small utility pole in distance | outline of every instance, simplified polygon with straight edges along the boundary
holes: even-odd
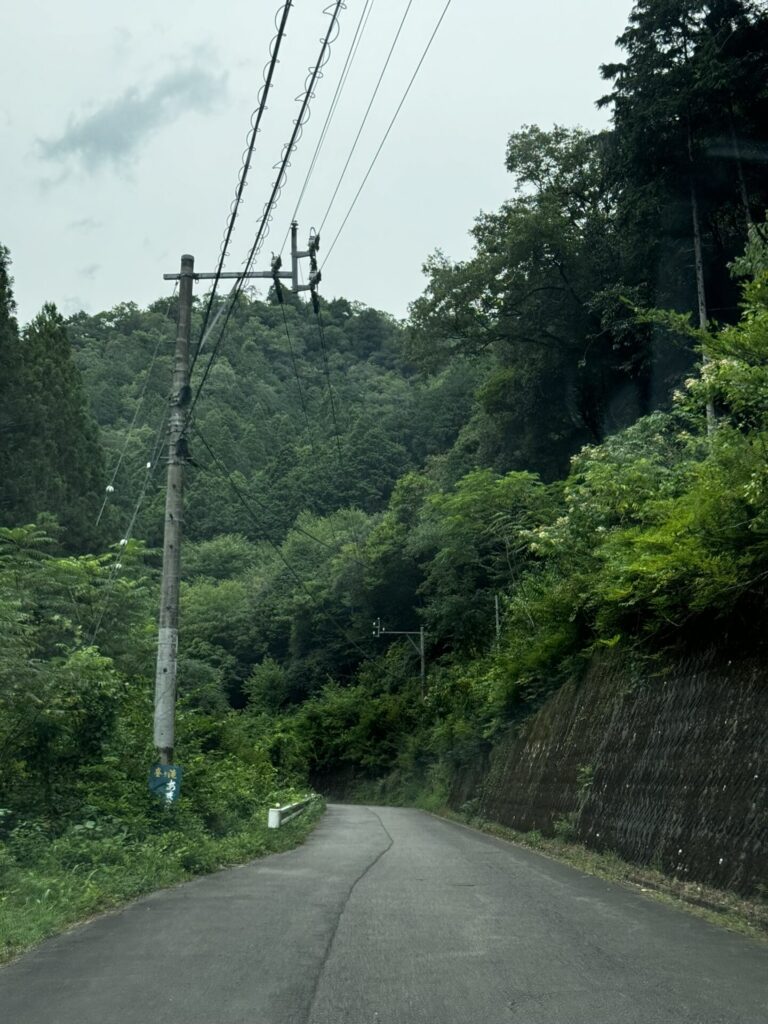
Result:
[[[425,633],[423,624],[418,631],[393,631],[382,628],[381,619],[378,618],[373,621],[373,636],[379,638],[384,635],[403,635],[408,637],[409,641],[420,656],[420,671],[421,695],[422,701],[425,697],[426,689]],[[413,638],[417,636],[420,638],[418,644]]]
[[[176,673],[178,641],[180,561],[183,517],[183,473],[187,455],[184,435],[186,410],[191,398],[189,379],[189,351],[193,286],[194,257],[184,254],[181,258],[179,297],[179,314],[170,407],[167,476],[162,573],[155,688],[154,725],[154,742],[159,763],[164,766],[172,763],[175,738]]]

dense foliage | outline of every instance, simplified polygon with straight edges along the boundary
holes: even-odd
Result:
[[[73,356],[62,316],[49,304],[20,332],[17,325],[9,271],[9,253],[0,245],[0,450],[0,512],[5,522],[25,522],[53,515],[61,527],[60,541],[67,550],[77,551],[104,540],[93,524],[104,484],[103,454],[97,439],[97,431]]]

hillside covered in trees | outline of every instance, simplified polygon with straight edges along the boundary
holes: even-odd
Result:
[[[474,256],[459,264],[436,252],[425,262],[426,286],[405,323],[345,299],[321,300],[319,315],[297,298],[242,296],[205,384],[190,428],[180,639],[178,754],[186,774],[177,842],[227,835],[279,788],[340,779],[406,800],[429,789],[439,804],[453,776],[605,646],[642,660],[716,636],[722,646],[752,644],[766,612],[768,569],[768,181],[768,19],[762,6],[743,0],[638,0],[621,41],[623,61],[603,68],[610,127],[594,135],[575,127],[509,126],[510,200],[474,223]],[[9,866],[43,837],[80,851],[86,822],[116,857],[151,833],[156,812],[146,791],[163,503],[162,453],[177,299],[63,318],[51,304],[25,327],[15,323],[9,253],[3,249],[0,282],[0,605],[0,842]],[[427,686],[421,693],[418,659],[408,641],[371,635],[378,618],[391,630],[426,630]],[[192,336],[198,336],[204,305],[198,297]]]

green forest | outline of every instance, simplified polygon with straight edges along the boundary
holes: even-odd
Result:
[[[0,248],[0,883],[15,907],[51,905],[50,920],[77,913],[266,848],[253,823],[269,803],[307,789],[441,808],[455,777],[485,755],[498,737],[607,646],[638,662],[716,639],[721,650],[758,646],[768,603],[768,61],[768,14],[749,0],[638,0],[620,42],[622,62],[602,66],[609,126],[597,134],[572,126],[504,125],[510,200],[474,221],[472,258],[456,263],[439,251],[428,256],[405,322],[346,298],[320,299],[319,311],[293,294],[241,295],[188,425],[176,760],[185,768],[181,798],[169,813],[146,789],[152,750],[152,715],[164,502],[164,446],[178,297],[65,318],[49,303],[25,326],[15,319],[11,252]],[[421,685],[419,655],[406,637],[375,635],[376,620],[387,630],[426,633],[426,686]],[[199,339],[207,296],[197,291],[192,338]],[[192,381],[197,384],[209,353],[202,351]],[[6,951],[19,942],[0,928]]]

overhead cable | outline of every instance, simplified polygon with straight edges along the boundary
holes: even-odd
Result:
[[[285,332],[293,370],[297,384],[301,407],[305,423],[307,430],[307,434],[313,454],[315,454],[314,442],[305,399],[304,390],[292,341],[288,324],[284,303],[281,298],[279,304],[281,309]]]
[[[275,166],[278,171],[271,193],[260,219],[256,237],[245,264],[245,274],[249,271],[269,231],[275,206],[284,186],[291,155],[297,146],[310,115],[310,101],[315,95],[315,85],[323,75],[323,70],[330,58],[330,47],[338,36],[340,30],[338,16],[341,9],[347,7],[343,0],[336,0],[336,3],[326,8],[324,12],[332,17],[327,32],[323,39],[319,56],[313,68],[309,69],[303,94],[296,99],[301,103],[299,114],[294,123],[294,128],[288,142],[284,145],[281,158]]]
[[[117,552],[105,586],[105,592],[100,611],[89,638],[89,646],[93,646],[95,642],[102,624],[117,575],[122,568],[122,560],[127,546],[132,537],[134,528],[140,511],[147,494],[150,484],[160,460],[167,420],[167,414],[165,410],[155,435],[149,459],[146,463],[144,476],[137,499],[123,535],[119,543]]]
[[[105,490],[105,496],[96,519],[97,527],[100,522],[111,494],[114,493],[116,480],[127,451],[146,393],[151,374],[162,344],[166,339],[160,334],[156,343],[136,404],[133,416],[127,432],[117,461]],[[176,282],[163,318],[168,319],[175,294],[178,287],[178,282]]]
[[[452,1],[447,0],[442,12],[421,56],[401,99],[368,168],[364,177],[326,254],[323,266],[327,263],[336,244],[376,163],[418,74]]]
[[[354,140],[347,157],[327,208],[321,222],[319,230],[322,231],[336,198],[364,128],[391,59],[401,34],[413,2],[413,0],[409,0],[402,17],[377,81]]]
[[[296,220],[300,206],[315,168],[319,155],[324,143],[357,52],[374,4],[375,0],[366,0],[362,11],[335,91],[302,187],[291,218],[291,222]],[[282,253],[290,233],[290,225],[282,244],[280,252]]]
[[[259,221],[255,239],[245,262],[244,268],[229,294],[226,313],[216,342],[211,352],[202,377],[198,384],[187,414],[188,423],[217,356],[229,322],[254,261],[268,233],[274,209],[283,187],[291,156],[297,145],[309,116],[309,107],[317,81],[322,77],[322,72],[330,57],[330,48],[339,33],[338,17],[340,10],[346,6],[343,0],[336,0],[335,4],[325,9],[324,13],[331,15],[331,21],[324,37],[316,64],[310,71],[306,80],[299,113],[289,140],[283,147],[281,158],[274,168],[279,168],[271,193]]]
[[[241,203],[255,147],[256,136],[260,131],[261,121],[266,109],[266,103],[277,63],[281,44],[284,37],[288,16],[293,5],[293,0],[286,0],[282,8],[282,13],[278,10],[275,19],[276,34],[271,41],[269,51],[270,56],[264,70],[264,80],[259,92],[256,109],[251,117],[251,125],[238,177],[234,198],[231,205],[213,284],[206,306],[197,346],[192,359],[190,371],[194,368],[197,357],[203,346],[211,312]]]
[[[340,432],[330,374],[330,369],[324,331],[324,327],[322,322],[319,303],[315,310],[315,315],[324,367],[324,371],[328,388],[332,418],[334,427],[337,451],[340,461],[342,458],[342,452]]]

